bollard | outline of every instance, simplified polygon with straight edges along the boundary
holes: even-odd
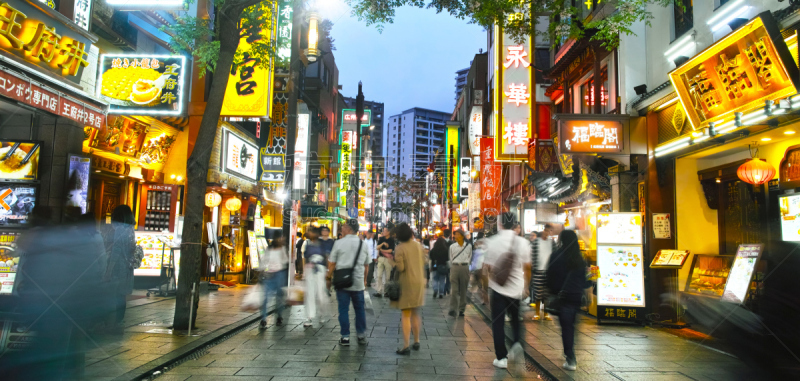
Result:
[[[193,283],[191,292],[190,305],[190,311],[189,320],[188,333],[187,337],[191,337],[192,324],[193,314],[193,304],[194,300],[195,288],[196,284],[194,283]]]

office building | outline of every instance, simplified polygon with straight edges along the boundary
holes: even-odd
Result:
[[[403,174],[417,181],[423,181],[428,165],[434,160],[436,150],[442,148],[445,131],[445,124],[451,117],[451,113],[431,110],[417,107],[407,110],[402,113],[388,118],[384,145],[386,173],[398,175]]]

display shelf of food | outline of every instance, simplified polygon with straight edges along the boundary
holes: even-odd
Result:
[[[684,292],[690,294],[708,296],[717,298],[722,296],[733,262],[735,256],[727,256],[695,254],[692,262],[692,266],[690,272]]]
[[[169,248],[162,240],[164,239],[169,241],[174,240],[174,236],[170,234],[165,235],[160,233],[155,233],[139,231],[135,232],[136,244],[143,248],[144,256],[141,267],[134,270],[134,276],[161,276],[162,257],[168,258],[169,254]]]
[[[144,185],[141,200],[139,218],[139,230],[144,231],[153,232],[174,231],[174,222],[178,200],[177,187],[172,185],[151,184],[153,185]]]

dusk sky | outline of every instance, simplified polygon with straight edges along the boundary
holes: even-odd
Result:
[[[385,118],[414,107],[421,107],[451,113],[455,105],[455,71],[469,67],[470,62],[480,49],[486,49],[486,35],[482,27],[458,19],[446,14],[436,14],[435,10],[406,7],[398,9],[394,24],[388,24],[382,33],[351,16],[349,7],[344,6],[336,10],[322,10],[323,17],[331,19],[334,23],[332,35],[335,40],[335,59],[340,73],[339,84],[343,86],[342,95],[356,97],[359,79],[363,82],[365,99],[385,103]]]

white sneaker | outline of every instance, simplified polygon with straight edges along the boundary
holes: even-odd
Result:
[[[515,343],[511,348],[507,360],[508,369],[512,376],[517,377],[522,377],[525,373],[525,359],[523,350],[520,343]]]
[[[576,360],[568,360],[561,366],[565,369],[571,371],[575,371],[577,368],[577,364]]]
[[[310,320],[308,320],[302,325],[306,328],[308,328],[313,327],[313,323],[312,320],[308,319]]]
[[[493,361],[493,365],[498,368],[505,369],[507,369],[508,365],[507,364],[508,361],[507,358],[504,358],[500,360],[496,359]]]

